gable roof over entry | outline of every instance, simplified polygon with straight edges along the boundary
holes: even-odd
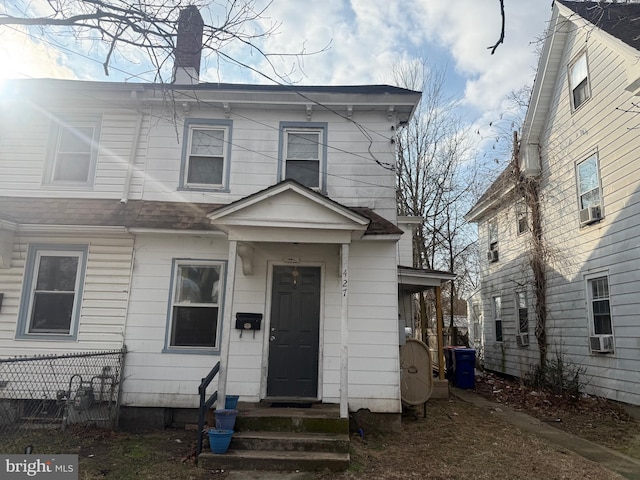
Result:
[[[351,209],[333,200],[292,180],[286,180],[273,186],[220,208],[209,214],[208,217],[214,226],[227,233],[230,240],[247,241],[296,242],[313,243],[349,243],[354,239],[360,239],[367,233],[372,222],[372,216],[362,209]],[[372,233],[392,235],[394,240],[402,233],[395,225],[376,215],[376,228]]]

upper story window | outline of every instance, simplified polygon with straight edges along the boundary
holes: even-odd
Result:
[[[586,52],[584,52],[569,66],[569,79],[572,101],[573,109],[575,110],[591,97],[589,83]]]
[[[229,174],[231,131],[232,122],[227,120],[187,119],[185,125],[183,154],[180,179],[181,187],[187,189],[216,190],[225,190],[229,188],[228,182]]]
[[[308,187],[324,191],[326,187],[326,163],[327,159],[326,148],[326,123],[293,123],[281,122],[280,159],[279,163],[280,179],[292,179]]]
[[[488,236],[489,246],[488,255],[488,260],[490,263],[497,262],[499,258],[498,253],[498,223],[496,218],[488,221]]]
[[[167,350],[201,351],[204,347],[208,351],[219,348],[219,341],[222,309],[221,304],[223,281],[224,262],[216,261],[174,260],[174,269],[173,285],[171,297],[171,306],[168,317]]]
[[[89,186],[93,185],[97,160],[101,121],[100,117],[79,117],[68,120],[61,120],[53,125],[50,135],[50,140],[44,172],[43,184],[48,185]]]
[[[24,285],[18,323],[17,338],[26,338],[75,339],[78,324],[87,252],[87,246],[59,245],[43,246],[31,245],[27,256]]]
[[[597,154],[594,154],[576,166],[579,203],[579,217],[581,225],[586,225],[597,221],[602,218],[602,208],[601,193],[599,173],[598,158]]]
[[[500,296],[494,296],[492,299],[493,304],[492,307],[492,311],[495,329],[495,342],[503,342],[502,323],[502,304]]]
[[[517,234],[520,235],[527,232],[529,228],[528,225],[528,213],[526,203],[523,201],[516,204],[516,212]]]

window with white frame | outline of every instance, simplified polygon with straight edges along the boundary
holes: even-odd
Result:
[[[228,188],[229,163],[230,151],[231,122],[223,120],[208,120],[186,119],[185,124],[185,142],[183,152],[181,179],[181,188],[198,189],[224,189]]]
[[[594,154],[585,160],[577,164],[577,173],[579,201],[579,207],[581,210],[594,206],[600,206],[601,202],[600,183],[599,179],[598,154]]]
[[[495,330],[495,342],[503,342],[502,323],[502,304],[500,296],[495,296],[491,299],[493,303],[492,308]]]
[[[572,99],[573,108],[576,109],[589,99],[591,95],[589,84],[587,61],[586,52],[582,52],[577,58],[569,67],[569,80]]]
[[[528,216],[526,203],[523,201],[516,204],[516,212],[517,234],[520,235],[527,232],[529,227],[528,226]]]
[[[173,288],[168,323],[168,349],[184,347],[188,348],[195,347],[218,348],[220,327],[222,283],[224,268],[223,262],[208,261],[176,260],[174,266]]]
[[[308,187],[324,191],[326,186],[327,138],[327,124],[320,122],[280,122],[279,176],[280,180],[292,179]]]
[[[50,136],[50,141],[44,173],[43,184],[48,185],[61,184],[75,186],[89,186],[93,184],[96,167],[99,142],[101,118],[93,116],[87,117],[75,118],[71,120],[61,120],[53,125]]]
[[[610,300],[608,277],[604,275],[595,277],[587,278],[588,306],[590,320],[591,320],[593,334],[598,335],[610,335],[613,333]]]
[[[518,322],[518,333],[528,333],[529,328],[528,315],[528,305],[526,292],[522,291],[518,291],[515,295],[516,306],[517,310]]]
[[[47,246],[31,245],[28,251],[21,305],[18,320],[18,337],[68,338],[76,336],[79,315],[87,252],[87,246]]]
[[[481,329],[480,331],[481,323],[481,310],[479,304],[474,303],[472,306],[472,311],[473,337],[475,342],[480,342],[481,338]]]
[[[498,253],[498,222],[496,218],[494,218],[488,221],[488,240],[489,244],[488,257],[489,262],[495,262],[499,260]]]

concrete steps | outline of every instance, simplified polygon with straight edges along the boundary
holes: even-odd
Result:
[[[339,411],[335,406],[318,404],[310,408],[272,408],[258,404],[240,404],[234,433],[229,451],[224,454],[214,454],[204,448],[198,460],[198,466],[209,469],[289,471],[315,471],[322,470],[339,471],[347,469],[350,461],[349,446],[348,419],[339,419]]]

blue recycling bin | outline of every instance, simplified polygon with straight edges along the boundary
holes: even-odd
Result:
[[[475,349],[465,348],[457,348],[453,350],[454,366],[454,385],[459,388],[466,389],[473,389],[475,386]]]

